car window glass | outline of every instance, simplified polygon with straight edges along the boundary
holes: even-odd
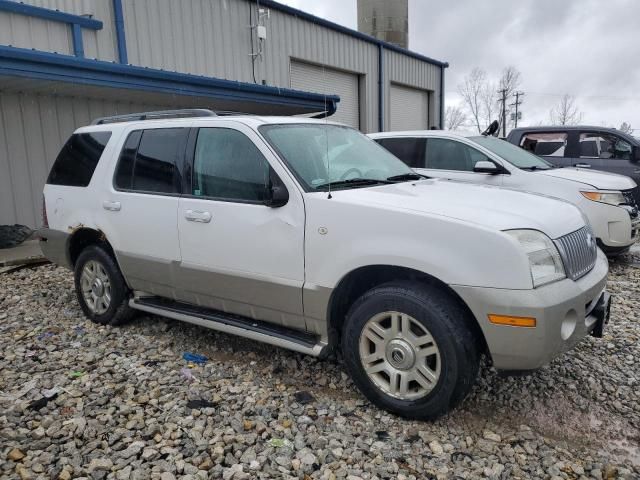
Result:
[[[72,135],[63,147],[55,161],[47,180],[48,184],[82,187],[88,186],[90,182],[96,167],[108,141],[111,136],[111,132],[91,132]]]
[[[597,133],[581,133],[579,141],[580,149],[579,149],[581,158],[623,159],[627,160],[631,159],[632,151],[632,147],[630,143],[614,135],[603,133]]]
[[[528,133],[523,136],[519,145],[526,150],[537,155],[543,156],[562,157],[564,156],[567,143],[568,134],[565,132],[544,132],[540,133]]]
[[[466,171],[472,172],[475,165],[478,161],[488,161],[487,157],[479,151],[462,143],[455,140],[433,138],[429,138],[427,142],[426,155],[426,168],[447,170]]]
[[[135,157],[142,134],[141,130],[130,133],[125,143],[119,158],[114,181],[116,188],[123,189],[132,189],[133,173],[133,168],[135,161]]]
[[[263,202],[266,198],[269,181],[269,164],[252,140],[242,133],[236,130],[224,128],[203,128],[199,130],[195,152],[193,174],[193,195],[220,199],[256,202]]]
[[[401,137],[399,138],[386,138],[374,139],[376,141],[391,153],[400,159],[411,168],[424,168],[425,164],[424,160],[425,156],[425,146],[426,142],[424,138],[406,137]]]

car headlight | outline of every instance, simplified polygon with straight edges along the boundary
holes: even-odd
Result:
[[[625,199],[622,193],[618,191],[607,192],[593,191],[581,191],[580,193],[586,198],[593,201],[599,202],[617,206],[626,203]]]
[[[534,288],[552,282],[565,278],[566,276],[562,260],[558,250],[554,243],[546,235],[539,231],[535,230],[511,230],[504,232],[510,235],[518,241],[528,256]]]

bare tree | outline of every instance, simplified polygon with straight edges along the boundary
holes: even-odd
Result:
[[[445,128],[448,130],[457,130],[461,126],[467,121],[467,116],[462,107],[458,106],[447,106],[445,113]]]
[[[623,122],[619,128],[620,131],[624,133],[626,133],[630,135],[633,134],[634,130],[630,124],[626,122]]]
[[[478,134],[482,132],[481,122],[483,118],[483,112],[484,106],[483,97],[483,93],[486,89],[487,79],[485,71],[477,67],[472,70],[470,74],[465,77],[462,84],[458,85],[458,91],[462,98],[467,109],[468,109],[474,123],[478,130]]]
[[[482,130],[486,129],[492,121],[496,120],[499,110],[499,97],[497,87],[494,83],[486,81],[481,92],[482,116],[484,123],[484,127]]]
[[[576,106],[575,97],[565,93],[559,101],[550,111],[550,120],[553,125],[575,125],[581,122],[583,117],[583,113],[579,111],[577,104]]]

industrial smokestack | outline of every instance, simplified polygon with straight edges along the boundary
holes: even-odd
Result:
[[[403,48],[408,48],[408,0],[357,0],[358,18],[358,30],[363,33],[373,36],[381,40],[394,44]]]

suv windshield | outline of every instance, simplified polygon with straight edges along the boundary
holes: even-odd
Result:
[[[330,124],[281,124],[263,126],[258,129],[286,162],[307,190],[324,190],[328,188],[359,188],[365,186],[420,179],[419,175],[414,172],[401,161],[375,142],[356,130],[349,127]]]
[[[555,167],[550,163],[539,157],[526,151],[525,150],[506,141],[494,137],[480,136],[475,137],[469,139],[486,148],[496,154],[516,167],[527,170],[547,170]]]

